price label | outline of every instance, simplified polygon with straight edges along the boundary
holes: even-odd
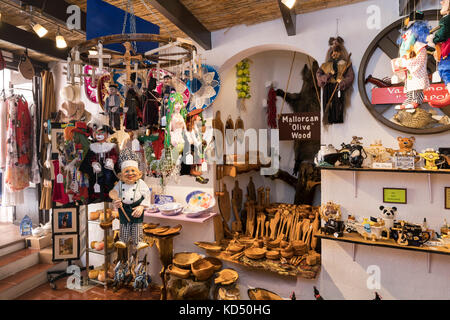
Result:
[[[120,223],[119,219],[115,218],[112,222],[112,228],[115,232],[115,230],[119,230],[120,228]]]
[[[208,170],[208,166],[206,161],[203,161],[202,164],[201,168],[202,166],[202,172],[207,172]]]
[[[63,183],[63,179],[64,179],[63,175],[60,173],[59,173],[56,178],[56,182],[60,184]]]
[[[94,185],[94,192],[96,193],[100,193],[101,191],[100,185],[97,183]]]
[[[193,163],[193,158],[192,154],[188,154],[186,157],[185,161],[186,165],[192,165]]]
[[[138,140],[136,139],[135,138],[132,142],[132,150],[137,152],[140,151],[140,144]]]

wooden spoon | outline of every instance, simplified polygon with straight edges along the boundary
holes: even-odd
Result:
[[[270,225],[269,221],[266,221],[265,224],[265,237],[269,237],[270,231],[269,233],[270,229],[269,231],[269,225]]]
[[[280,214],[281,216],[280,210],[278,210],[275,215],[273,219],[271,220],[270,225],[271,232],[270,235],[270,239],[274,240],[276,235],[276,229],[277,225],[280,220]]]
[[[310,225],[310,223],[309,219],[304,219],[302,229],[303,238],[302,239],[305,243],[306,241],[307,233],[308,233]]]
[[[318,239],[314,236],[319,232],[320,226],[320,222],[318,216],[318,212],[316,212],[315,220],[313,222],[313,238],[311,242],[311,247],[314,252],[317,246]]]

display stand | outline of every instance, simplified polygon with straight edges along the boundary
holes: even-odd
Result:
[[[103,285],[105,289],[107,289],[108,283],[108,279],[109,259],[114,251],[109,249],[108,248],[108,240],[107,242],[108,233],[110,229],[103,229],[104,234],[103,237],[104,247],[103,252],[96,251],[90,248],[88,227],[89,223],[96,224],[99,226],[101,222],[105,222],[107,216],[108,202],[104,201],[103,204],[104,220],[100,221],[93,220],[89,220],[89,214],[88,205],[85,205],[86,217],[86,226],[87,230],[86,235],[86,266],[88,266],[86,278],[90,282],[97,284]],[[90,254],[99,254],[104,256],[105,280],[104,282],[94,279],[89,279],[89,270],[94,268],[89,265],[89,258]]]
[[[179,233],[171,235],[159,237],[157,236],[144,236],[146,242],[151,243],[155,242],[157,249],[159,253],[159,258],[163,266],[161,271],[159,274],[161,278],[163,285],[161,291],[161,295],[160,300],[167,300],[167,285],[165,277],[166,270],[167,270],[169,265],[172,264],[173,256],[173,239],[180,234]]]

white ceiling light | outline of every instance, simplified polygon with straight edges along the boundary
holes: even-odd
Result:
[[[290,9],[292,9],[295,4],[296,0],[282,0],[280,1]]]
[[[41,38],[45,36],[48,32],[48,30],[41,25],[39,24],[31,23],[33,29],[36,34]]]
[[[57,48],[58,48],[62,49],[67,47],[67,44],[64,38],[60,33],[58,27],[58,32],[56,38],[56,44]]]

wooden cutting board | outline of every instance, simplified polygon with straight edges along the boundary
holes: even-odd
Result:
[[[231,214],[231,202],[229,193],[227,189],[226,184],[222,183],[222,192],[223,194],[219,196],[219,208],[225,220],[225,222],[229,222]]]

